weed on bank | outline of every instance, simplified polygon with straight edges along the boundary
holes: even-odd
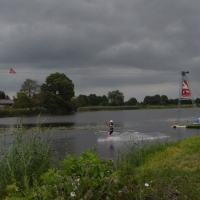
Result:
[[[34,184],[34,181],[40,178],[41,175],[48,170],[51,165],[50,152],[50,135],[47,133],[45,137],[41,134],[39,126],[37,133],[27,134],[24,133],[24,129],[22,125],[20,125],[14,138],[10,137],[6,134],[1,136],[0,168],[0,199],[4,199],[4,197],[8,197],[14,194],[19,194],[24,196]]]
[[[124,200],[128,199],[139,200],[162,200],[160,199],[170,200],[199,199],[200,195],[200,186],[199,182],[200,178],[200,152],[199,148],[200,144],[200,138],[199,136],[174,143],[163,144],[159,143],[151,145],[144,141],[140,143],[136,141],[132,141],[127,144],[127,152],[123,154],[119,152],[118,159],[116,163],[109,159],[103,160],[97,156],[95,147],[89,151],[83,152],[78,159],[69,154],[62,160],[57,163],[52,163],[52,157],[50,154],[50,137],[39,131],[33,134],[28,138],[24,136],[23,130],[19,130],[12,144],[8,149],[7,145],[2,151],[0,165],[0,195],[1,199],[12,200],[65,200],[71,199],[78,200],[90,199],[101,200]],[[2,140],[5,145],[5,140]]]

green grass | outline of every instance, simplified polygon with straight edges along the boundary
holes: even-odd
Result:
[[[199,129],[200,128],[200,124],[190,124],[192,125],[188,125],[185,127],[190,128]]]
[[[135,166],[133,170],[133,174],[135,174],[135,179],[138,184],[141,184],[141,188],[145,183],[149,183],[148,192],[146,190],[144,194],[147,192],[147,195],[150,195],[157,199],[161,198],[158,196],[161,195],[163,199],[170,199],[169,196],[172,195],[177,195],[177,199],[200,199],[200,155],[200,136],[196,136],[185,140],[174,143],[167,144],[163,146],[159,144],[146,148],[146,147],[142,149],[143,153],[139,150],[140,153],[139,157],[142,161],[139,166],[134,164],[138,160],[136,152],[132,151],[128,156],[131,158],[129,164]]]

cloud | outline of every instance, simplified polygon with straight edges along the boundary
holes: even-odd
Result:
[[[189,77],[191,81],[199,84],[200,41],[199,37],[200,33],[200,15],[199,11],[200,7],[200,2],[195,0],[170,0],[166,1],[154,0],[124,0],[123,2],[118,0],[101,1],[93,0],[71,0],[67,1],[59,0],[27,1],[23,0],[17,1],[12,0],[8,1],[4,0],[0,2],[0,74],[2,83],[0,90],[6,91],[5,93],[13,95],[20,90],[21,85],[26,78],[36,79],[41,83],[45,82],[45,78],[52,73],[59,72],[63,72],[74,82],[76,95],[81,94],[90,94],[105,95],[110,91],[117,89],[124,93],[126,99],[134,97],[142,101],[145,96],[152,94],[165,94],[170,96],[170,98],[177,98],[178,93],[175,89],[179,84],[179,80],[181,76],[181,71],[190,71]],[[17,72],[17,76],[11,78],[8,73],[5,77],[4,75],[10,68],[14,68]]]

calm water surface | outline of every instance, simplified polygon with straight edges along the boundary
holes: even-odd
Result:
[[[68,151],[75,156],[79,156],[81,152],[90,149],[96,145],[98,154],[100,158],[109,158],[116,159],[118,151],[125,151],[127,145],[132,144],[136,141],[146,140],[144,141],[154,142],[158,140],[162,142],[169,141],[177,141],[200,134],[200,129],[191,129],[179,128],[175,129],[171,128],[172,125],[177,124],[177,109],[157,109],[153,110],[142,110],[120,111],[102,111],[90,112],[76,113],[64,116],[36,117],[14,118],[0,118],[0,127],[3,128],[12,129],[17,126],[20,122],[29,126],[34,126],[37,124],[44,126],[72,126],[74,130],[58,130],[52,132],[52,151],[57,152],[63,159]],[[194,109],[181,109],[180,124],[184,125],[188,124],[192,124],[195,118],[200,116],[197,116],[198,110],[195,113]],[[104,123],[112,119],[115,125],[114,132],[110,138],[107,137],[108,126]],[[12,142],[14,136],[8,136],[10,140],[7,141]]]

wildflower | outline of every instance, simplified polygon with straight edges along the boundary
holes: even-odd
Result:
[[[80,180],[80,178],[76,179],[77,182],[81,181]]]
[[[45,190],[46,188],[46,186],[44,184],[42,187],[41,185],[41,189]]]
[[[71,192],[70,195],[71,197],[75,197],[76,196],[75,192]]]
[[[145,183],[145,187],[149,187],[149,184],[147,183]]]
[[[114,183],[118,183],[118,179],[116,177],[113,181]]]

